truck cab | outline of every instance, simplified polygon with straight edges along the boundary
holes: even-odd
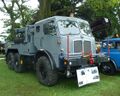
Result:
[[[120,57],[120,38],[110,38],[112,39],[107,39],[102,41],[102,43],[101,52],[102,52],[107,56],[109,57],[109,62],[108,63],[104,63],[101,65],[101,69],[103,73],[110,74],[116,74],[114,73],[120,69],[120,59],[119,61]]]
[[[56,63],[56,68],[60,69],[64,68],[64,63],[63,66],[60,62],[60,58],[63,57],[64,57],[65,60],[72,61],[71,64],[71,66],[77,66],[78,63],[77,59],[80,59],[82,55],[87,55],[91,52],[94,56],[95,54],[95,40],[91,32],[88,22],[84,20],[76,18],[69,17],[65,17],[55,16],[56,17],[49,18],[43,21],[38,22],[35,24],[36,30],[35,34],[34,35],[35,40],[34,41],[35,46],[37,50],[42,49],[43,49],[47,51],[52,55]],[[76,65],[73,64],[77,63],[76,64]],[[84,67],[84,64],[83,65]]]

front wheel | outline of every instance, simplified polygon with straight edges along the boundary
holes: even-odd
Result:
[[[106,63],[101,63],[100,68],[101,73],[108,75],[114,75],[116,71],[114,65],[110,62]]]
[[[44,56],[43,56],[39,58],[36,64],[36,72],[39,82],[47,86],[52,86],[56,84],[58,80],[58,76],[56,71],[51,68],[51,66],[50,62],[48,58]]]

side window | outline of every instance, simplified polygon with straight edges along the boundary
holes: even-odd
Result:
[[[51,34],[56,34],[56,30],[55,25],[53,20],[48,22],[44,24],[43,23],[43,28],[44,34],[48,35]]]
[[[25,38],[25,36],[24,32],[18,32],[20,33],[16,33],[15,40],[14,42],[17,43],[23,43]]]
[[[40,32],[40,26],[36,26],[36,32]]]
[[[103,42],[103,48],[108,48],[108,46],[111,50],[112,49],[116,47],[115,42],[109,42],[109,45],[108,43],[107,45],[108,42]]]

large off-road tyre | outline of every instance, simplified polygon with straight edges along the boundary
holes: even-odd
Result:
[[[37,60],[36,67],[36,72],[39,82],[43,84],[44,85],[48,86],[52,86],[56,84],[58,80],[58,75],[56,71],[51,68],[51,64],[49,60],[46,56],[42,56]]]
[[[6,59],[6,63],[8,64],[8,68],[12,70],[14,69],[15,60],[14,55],[15,54],[11,52],[7,54]]]
[[[15,61],[14,68],[15,72],[20,73],[25,71],[25,67],[23,63],[22,65],[20,62],[20,55],[17,53],[15,53]]]
[[[101,63],[100,68],[100,72],[106,75],[114,75],[116,72],[115,66],[110,62],[106,63]]]

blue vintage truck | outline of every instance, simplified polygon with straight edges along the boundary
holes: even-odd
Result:
[[[111,75],[115,74],[116,71],[120,70],[120,38],[112,38],[108,39],[102,41],[101,49],[101,53],[103,53],[109,58],[109,62],[105,63],[107,62],[104,62],[100,64],[100,68],[101,72],[106,74]]]

